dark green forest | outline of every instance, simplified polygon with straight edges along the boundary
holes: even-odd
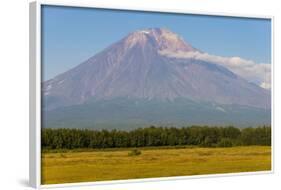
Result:
[[[253,128],[244,128],[242,129],[230,126],[226,127],[195,126],[178,128],[172,127],[155,127],[153,126],[145,128],[141,128],[129,131],[117,130],[100,130],[78,129],[58,129],[42,128],[42,148],[46,150],[49,149],[65,149],[88,148],[111,148],[134,147],[166,146],[188,145],[206,147],[230,147],[235,146],[258,145],[271,145],[271,126],[264,126]]]

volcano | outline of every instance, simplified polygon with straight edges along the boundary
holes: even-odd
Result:
[[[270,124],[271,110],[271,104],[270,91],[250,82],[219,64],[190,58],[182,58],[166,56],[167,52],[173,53],[182,52],[202,52],[183,40],[183,38],[167,29],[153,28],[133,32],[74,68],[47,81],[42,83],[43,107],[43,125],[47,127],[102,128],[106,127],[116,128],[152,125],[173,125],[177,126],[189,124],[224,124],[247,125]]]

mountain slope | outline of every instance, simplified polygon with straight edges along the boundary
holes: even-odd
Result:
[[[177,126],[179,127],[193,125],[232,125],[242,127],[255,126],[265,124],[270,124],[271,115],[269,110],[245,106],[229,105],[223,105],[201,102],[201,103],[190,101],[186,99],[176,99],[173,101],[167,101],[121,98],[99,101],[94,101],[90,103],[59,108],[45,113],[43,119],[44,127],[59,128],[84,128],[107,129],[119,129],[128,130],[140,127],[147,127],[151,125],[162,126]]]

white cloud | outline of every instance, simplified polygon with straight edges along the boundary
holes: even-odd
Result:
[[[161,54],[169,57],[186,58],[190,58],[211,62],[226,67],[234,73],[242,77],[250,82],[256,83],[257,84],[263,88],[270,89],[271,87],[271,64],[261,63],[255,63],[255,62],[251,60],[247,60],[239,57],[225,57],[213,55],[196,51],[197,52],[173,52],[165,51],[166,50],[159,52]]]

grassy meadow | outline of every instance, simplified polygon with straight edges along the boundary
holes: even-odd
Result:
[[[128,179],[147,178],[158,177],[181,176],[211,174],[245,172],[260,171],[271,170],[271,146],[236,146],[238,147],[218,148],[182,147],[177,147],[169,148],[170,147],[155,148],[151,147],[139,148],[140,153],[131,155],[133,148],[97,149],[74,150],[50,152],[42,152],[42,184],[47,184],[68,183]]]

